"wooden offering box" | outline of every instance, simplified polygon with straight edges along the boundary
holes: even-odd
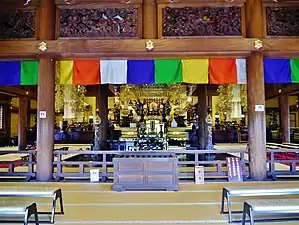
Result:
[[[122,155],[121,157],[113,159],[114,169],[114,181],[113,190],[117,191],[132,190],[157,190],[178,191],[178,160],[175,156],[168,154],[155,155],[145,154],[137,152],[131,155]]]

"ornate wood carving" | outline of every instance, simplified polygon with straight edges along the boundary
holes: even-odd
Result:
[[[60,9],[60,38],[98,38],[125,37],[129,37],[133,38],[138,36],[138,8],[97,8],[93,9]]]
[[[268,7],[266,8],[267,30],[267,35],[272,36],[299,36],[299,8],[298,6],[296,7]]]
[[[17,10],[15,11],[11,11],[7,12],[3,11],[0,12],[0,39],[7,39],[26,38],[34,38],[35,36],[35,17],[36,13],[35,10]]]
[[[195,7],[175,8],[171,8],[167,7],[163,9],[163,24],[162,22],[163,29],[162,34],[164,37],[171,36],[241,36],[242,34],[241,7],[234,6],[232,7]]]

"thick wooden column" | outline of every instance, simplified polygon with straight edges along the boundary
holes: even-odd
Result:
[[[282,138],[282,142],[285,142],[290,143],[290,121],[289,104],[289,99],[287,95],[281,95],[279,99],[280,101],[281,119],[281,126]]]
[[[98,99],[99,111],[99,116],[101,120],[100,131],[100,150],[107,150],[107,143],[108,125],[108,95],[109,85],[107,84],[101,84],[103,85],[99,85],[99,95],[97,99]]]
[[[27,141],[27,137],[26,139],[27,134],[28,116],[28,103],[27,98],[26,96],[23,96],[19,97],[19,116],[18,135],[18,149],[21,150],[25,150],[26,145]]]
[[[207,90],[206,85],[197,85],[198,106],[198,116],[199,134],[199,146],[201,150],[205,149],[207,140],[207,126],[206,122],[207,112]]]
[[[266,130],[265,111],[256,110],[256,106],[260,105],[265,108],[264,76],[263,65],[263,58],[262,54],[258,52],[253,52],[247,59],[247,70],[248,114],[248,130],[249,128],[248,138],[250,153],[250,178],[258,181],[265,180],[267,176],[266,155]],[[247,37],[254,38],[261,38],[263,35],[262,0],[246,0],[246,27]]]
[[[55,61],[49,58],[46,58],[42,56],[39,62],[39,75],[38,92],[37,115],[37,165],[36,169],[38,181],[48,181],[52,180],[53,164],[54,135],[55,115],[54,108],[55,102]],[[40,0],[39,13],[39,35],[38,33],[39,40],[50,40],[55,38],[55,19],[56,15],[55,4],[55,0]],[[45,111],[45,118],[41,118],[40,113]]]
[[[146,39],[156,39],[157,37],[157,28],[158,30],[157,21],[157,1],[155,0],[143,0],[143,29],[143,38]]]

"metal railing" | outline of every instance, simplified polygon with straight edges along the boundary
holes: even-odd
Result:
[[[53,175],[56,180],[72,178],[75,179],[89,178],[90,174],[90,169],[96,168],[100,170],[100,175],[105,181],[106,178],[113,179],[113,166],[112,157],[126,157],[128,154],[132,157],[142,157],[139,152],[111,151],[65,151],[57,150],[53,152],[54,156],[53,169]],[[179,158],[179,179],[186,181],[193,181],[194,177],[194,166],[205,166],[205,178],[227,179],[227,167],[225,157],[229,156],[234,157],[239,157],[241,165],[245,178],[249,176],[249,170],[248,151],[244,149],[239,150],[180,150],[154,151],[142,152],[150,154],[153,157],[161,155],[161,153],[174,154]],[[290,177],[299,175],[299,149],[272,149],[267,151],[267,155],[268,175],[275,179],[278,177]],[[35,156],[37,151],[1,151],[2,155],[17,155],[17,160],[7,161],[1,161],[1,155],[0,156],[0,177],[25,177],[27,181],[36,177],[36,170],[35,172],[36,161]],[[216,158],[211,160],[207,160],[208,156],[215,156]]]

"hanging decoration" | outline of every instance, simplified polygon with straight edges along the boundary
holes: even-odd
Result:
[[[80,85],[78,86],[72,86],[71,92],[70,94],[71,100],[70,104],[73,114],[74,112],[75,118],[76,118],[80,116],[84,112],[85,106],[85,99],[86,89],[84,86],[80,86]]]
[[[55,85],[55,111],[56,113],[60,113],[63,112],[64,104],[64,98],[63,85]]]
[[[71,101],[67,102],[71,108],[71,111],[74,115],[75,118],[82,117],[82,113],[84,112],[85,108],[85,98],[86,90],[85,86],[79,85],[73,85],[67,84],[68,86],[66,89],[66,85],[62,85],[60,81],[61,77],[60,77],[61,72],[56,72],[55,83],[56,83],[55,88],[55,110],[58,114],[65,111],[66,100],[65,99],[66,95],[65,91],[67,90],[67,97]],[[56,70],[59,71],[59,68],[57,64],[56,66]]]
[[[233,95],[232,90],[232,86],[227,84],[223,84],[225,85],[219,85],[217,91],[219,95],[218,94],[218,99],[216,107],[217,112],[219,112],[220,118],[220,120],[223,120],[225,115],[227,115],[227,113],[231,112],[232,108],[232,99]]]
[[[247,111],[247,85],[243,84],[241,84],[240,87],[240,91],[241,105],[243,109],[243,113],[246,113]]]

